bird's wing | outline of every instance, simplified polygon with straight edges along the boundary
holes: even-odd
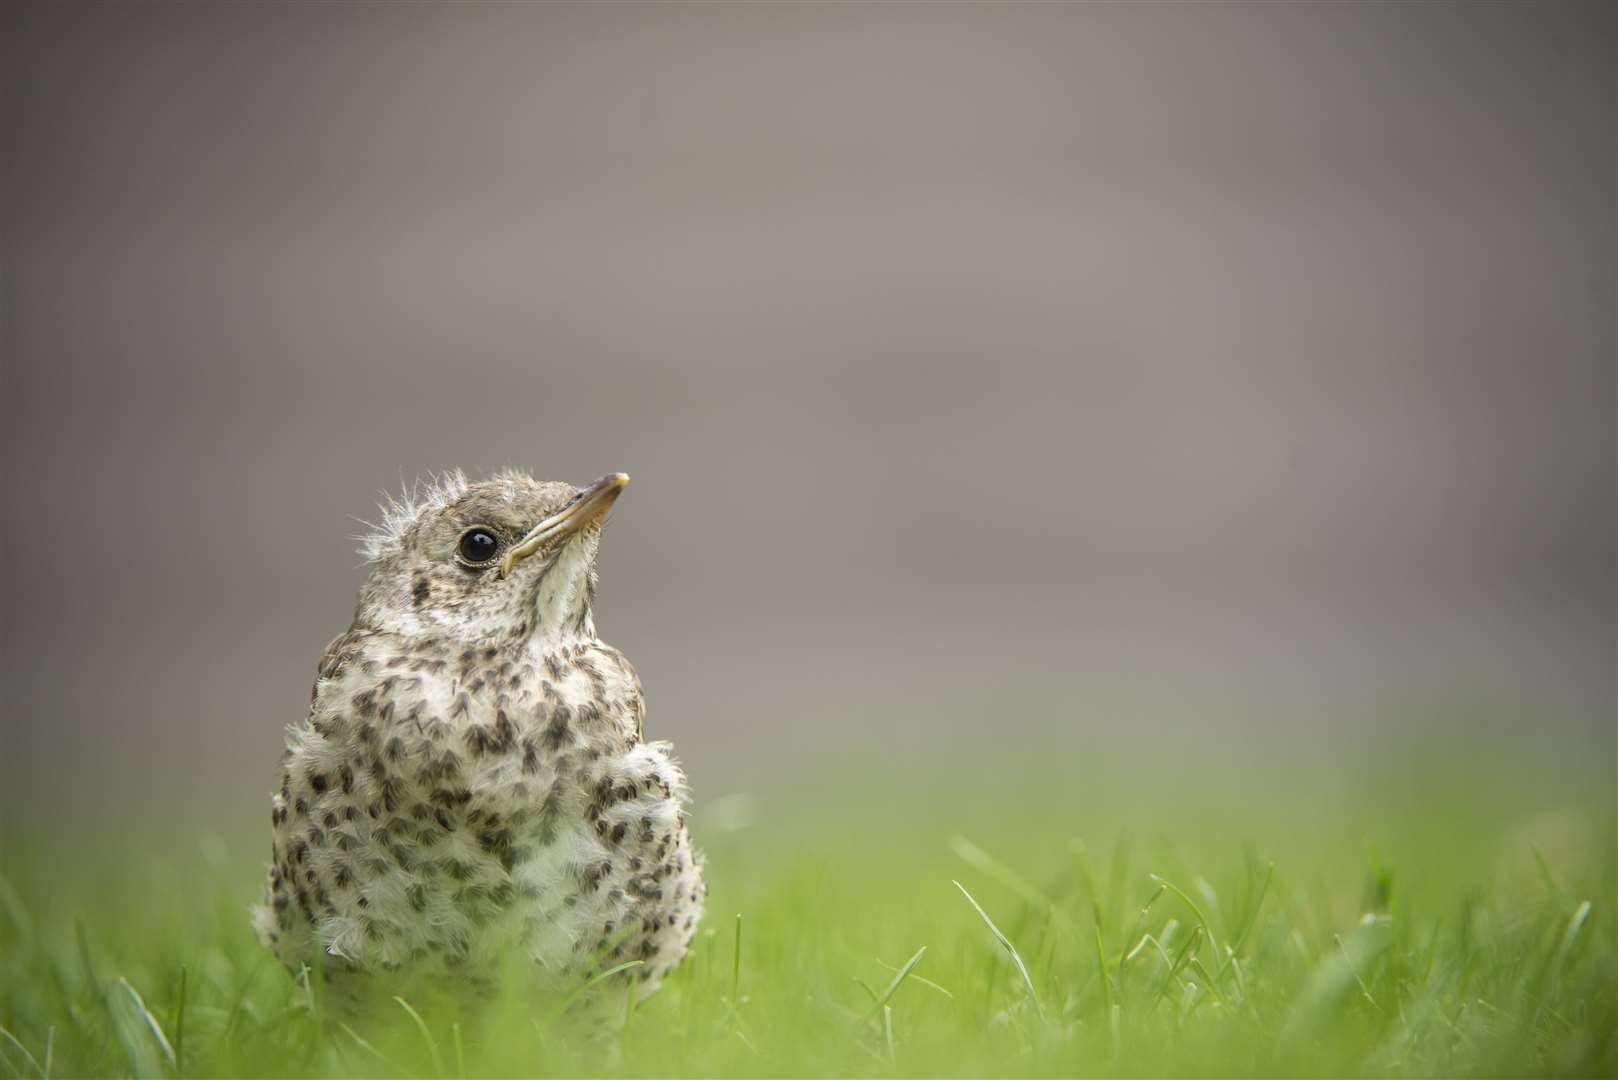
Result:
[[[333,638],[326,647],[320,659],[317,669],[318,677],[311,694],[312,701],[317,691],[320,681],[334,678],[342,671],[343,667],[354,655],[358,645],[365,637],[369,636],[368,632],[351,627]]]

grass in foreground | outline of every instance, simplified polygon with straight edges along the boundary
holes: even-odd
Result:
[[[234,847],[176,831],[176,850],[87,856],[70,841],[5,842],[0,869],[0,1076],[312,1076],[969,1074],[1618,1075],[1618,925],[1614,911],[1613,823],[1603,810],[1542,812],[1490,803],[1485,793],[1475,807],[1454,794],[1390,810],[1369,847],[1352,813],[1255,814],[1241,833],[1182,806],[1184,828],[1111,830],[1100,841],[1075,810],[969,813],[898,795],[840,821],[760,821],[739,829],[735,813],[697,813],[696,832],[710,854],[711,908],[694,953],[657,996],[631,1008],[624,971],[578,1000],[534,995],[513,978],[491,998],[408,984],[379,985],[359,1006],[338,1006],[317,971],[288,976],[252,941],[243,912],[259,888],[258,833]]]

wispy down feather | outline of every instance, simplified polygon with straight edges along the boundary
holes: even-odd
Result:
[[[384,492],[379,507],[382,519],[380,524],[361,521],[371,532],[354,538],[360,542],[359,552],[367,562],[375,562],[401,551],[404,537],[423,515],[440,511],[465,495],[468,488],[468,480],[460,468],[420,478],[404,487],[400,495]]]

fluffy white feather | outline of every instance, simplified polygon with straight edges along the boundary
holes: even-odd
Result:
[[[361,520],[371,531],[355,538],[360,543],[359,552],[368,563],[373,563],[401,551],[404,537],[425,516],[438,513],[466,495],[469,483],[462,469],[454,469],[418,479],[405,486],[398,496],[384,491],[379,507],[382,519],[380,524]]]

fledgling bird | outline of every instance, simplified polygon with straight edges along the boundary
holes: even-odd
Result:
[[[584,489],[508,471],[472,484],[457,470],[384,507],[384,522],[361,548],[371,565],[351,627],[331,642],[320,662],[308,716],[289,729],[278,791],[272,796],[273,853],[264,906],[254,912],[259,935],[293,969],[323,954],[327,970],[407,970],[492,975],[513,951],[532,959],[544,980],[558,986],[634,958],[642,994],[652,993],[686,952],[701,914],[706,888],[685,824],[686,781],[666,742],[644,741],[641,683],[626,657],[597,637],[591,609],[603,523],[629,478],[617,472]]]

